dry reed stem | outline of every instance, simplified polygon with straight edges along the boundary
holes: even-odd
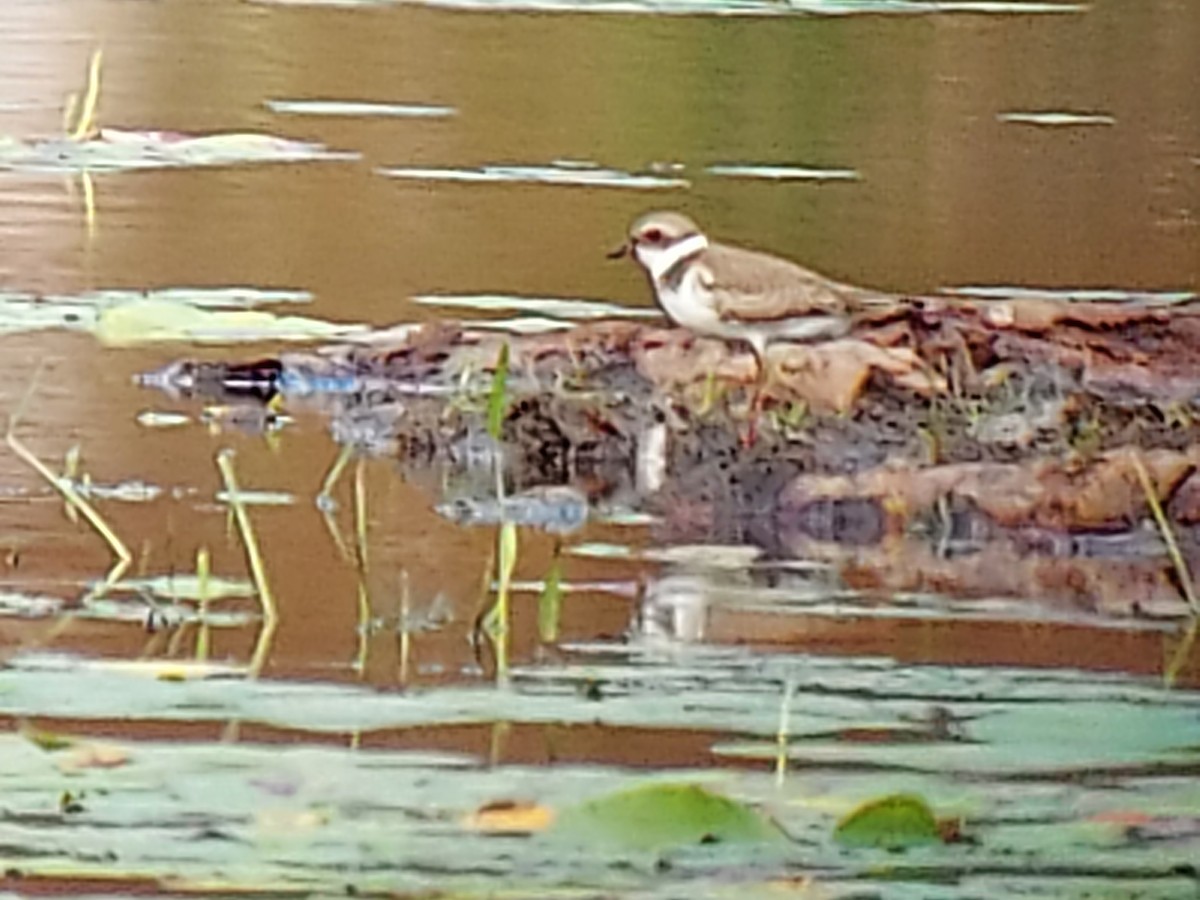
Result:
[[[260,674],[270,648],[272,639],[278,624],[277,607],[268,581],[259,547],[244,504],[241,499],[232,463],[233,451],[226,449],[218,452],[216,462],[223,478],[228,498],[247,556],[248,562],[259,596],[263,617],[263,625],[249,667],[250,677],[256,677]]]

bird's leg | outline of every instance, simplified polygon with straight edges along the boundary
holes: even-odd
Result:
[[[750,448],[756,444],[758,435],[758,427],[770,375],[766,356],[765,349],[752,344],[756,363],[756,379],[749,412],[749,420],[747,430],[743,436],[741,442],[744,448]]]

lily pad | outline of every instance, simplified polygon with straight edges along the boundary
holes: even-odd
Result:
[[[894,794],[863,803],[848,814],[838,824],[834,832],[835,840],[844,845],[854,847],[871,847],[892,850],[937,843],[941,840],[936,819],[928,804],[919,796],[911,794]]]
[[[786,841],[785,835],[776,824],[745,805],[699,785],[661,783],[624,790],[565,809],[559,815],[548,834],[551,838],[591,847],[602,846],[653,851],[707,843],[776,843]]]
[[[153,342],[182,341],[201,343],[228,343],[265,340],[288,341],[326,340],[367,330],[363,325],[333,323],[309,317],[281,316],[259,310],[207,310],[163,299],[146,299],[101,310],[95,329],[96,338],[108,346],[127,346]]]
[[[269,289],[234,286],[221,288],[175,287],[149,291],[131,290],[100,290],[68,295],[54,294],[41,296],[27,293],[0,291],[0,334],[27,332],[55,328],[76,331],[95,331],[103,311],[124,305],[155,301],[206,310],[249,310],[265,304],[310,302],[313,296],[307,291]]]

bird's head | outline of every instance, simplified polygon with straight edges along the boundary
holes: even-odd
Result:
[[[675,256],[684,243],[695,244],[697,252],[707,246],[707,242],[695,222],[681,213],[660,211],[644,214],[632,224],[626,242],[608,254],[611,259],[630,255],[649,272],[654,273],[660,268],[660,263]]]

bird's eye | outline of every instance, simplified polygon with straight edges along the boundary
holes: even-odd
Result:
[[[650,243],[657,243],[661,242],[663,238],[663,234],[661,230],[657,228],[651,228],[643,233],[643,239]]]

